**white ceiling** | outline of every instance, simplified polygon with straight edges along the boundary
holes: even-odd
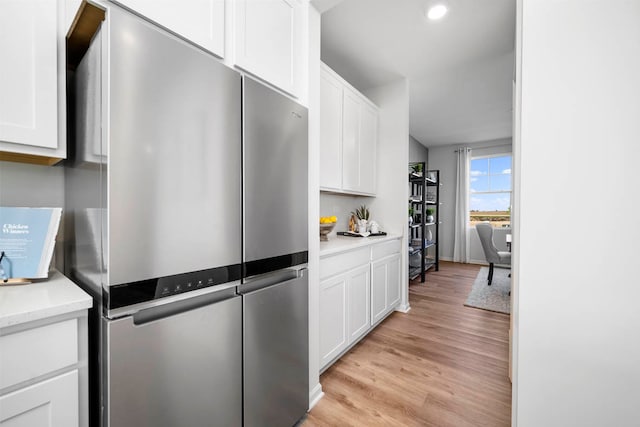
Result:
[[[431,22],[423,16],[429,0],[331,0],[329,9],[322,14],[322,60],[357,88],[363,90],[384,84],[403,77],[409,79],[410,95],[410,134],[425,146],[430,146],[491,140],[511,136],[512,77],[513,73],[516,0],[446,0],[450,6],[449,14],[441,21]]]

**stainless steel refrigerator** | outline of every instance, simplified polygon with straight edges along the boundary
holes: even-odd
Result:
[[[308,375],[309,371],[308,320],[308,277],[307,273],[308,247],[308,118],[307,109],[246,76],[243,81],[243,277],[239,290],[243,299],[243,417],[245,426],[267,426],[280,427],[293,425],[307,412],[309,394]]]
[[[65,273],[97,299],[90,318],[90,397],[92,426],[110,427],[239,426],[291,426],[304,416],[308,407],[307,172],[307,110],[277,92],[229,68],[205,52],[112,3],[88,4],[68,37],[70,70],[69,105],[74,109],[69,159],[66,163]]]
[[[65,273],[93,295],[97,302],[90,318],[91,426],[117,427],[234,426],[242,425],[242,299],[237,293],[242,267],[242,172],[241,76],[204,52],[115,5],[106,4],[106,10],[89,4],[94,16],[105,15],[88,44],[80,64],[71,63],[70,103],[74,109],[75,134],[66,168]],[[79,20],[69,39],[75,40],[91,29],[91,23]]]

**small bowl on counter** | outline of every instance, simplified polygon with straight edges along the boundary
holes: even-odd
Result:
[[[334,228],[336,223],[334,222],[332,223],[323,223],[319,224],[320,226],[320,241],[328,241],[328,235]]]

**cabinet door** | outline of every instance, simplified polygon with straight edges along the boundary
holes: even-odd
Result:
[[[171,31],[198,45],[220,57],[224,57],[225,17],[225,0],[192,0],[188,2],[181,0],[118,0],[118,2]]]
[[[301,18],[301,6],[298,0],[238,0],[233,2],[235,10],[235,65],[257,76],[291,94],[296,96],[297,74],[296,56],[300,54],[301,38],[298,32],[298,25]]]
[[[387,283],[386,281],[387,289],[387,311],[394,309],[400,301],[401,297],[400,287],[401,281],[401,257],[399,253],[391,257],[390,257],[387,263]]]
[[[0,150],[17,153],[32,154],[39,154],[37,149],[19,146],[25,146],[58,149],[58,42],[63,40],[58,38],[58,3],[54,1],[20,0],[22,1],[0,1],[0,62],[4,65],[0,66]],[[60,61],[64,61],[64,45],[62,41]],[[64,20],[61,12],[60,23]],[[60,96],[64,99],[64,91]]]
[[[349,344],[355,341],[359,338],[369,329],[370,323],[370,267],[368,264],[347,273],[348,277],[348,288],[349,292],[348,299],[348,318]]]
[[[374,324],[378,321],[383,318],[387,311],[387,272],[388,266],[386,258],[371,263],[371,323]]]
[[[360,138],[359,131],[360,99],[358,95],[349,89],[345,87],[343,93],[343,117],[342,140],[342,151],[343,161],[342,166],[343,186],[343,190],[359,192],[361,187],[360,174]]]
[[[396,306],[400,300],[400,254],[394,254],[371,263],[372,278],[371,281],[371,311],[372,325],[380,320]]]
[[[319,323],[320,327],[320,366],[324,367],[343,350],[347,347],[348,343],[347,320],[347,274],[342,274],[333,278],[325,280],[320,283]]]
[[[359,159],[360,165],[360,191],[364,193],[375,194],[376,188],[377,134],[377,128],[378,114],[376,110],[368,104],[363,102],[361,105],[359,126],[360,128],[360,154]]]
[[[78,390],[78,371],[75,370],[0,397],[0,427],[24,427],[39,426],[62,427],[75,427],[79,425]]]
[[[330,74],[324,70],[321,72],[320,137],[320,187],[324,189],[335,190],[342,190],[342,115],[343,111],[342,107],[342,83]]]

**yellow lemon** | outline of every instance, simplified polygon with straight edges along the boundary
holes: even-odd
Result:
[[[337,222],[337,217],[335,216],[331,216],[330,219],[332,223]]]

